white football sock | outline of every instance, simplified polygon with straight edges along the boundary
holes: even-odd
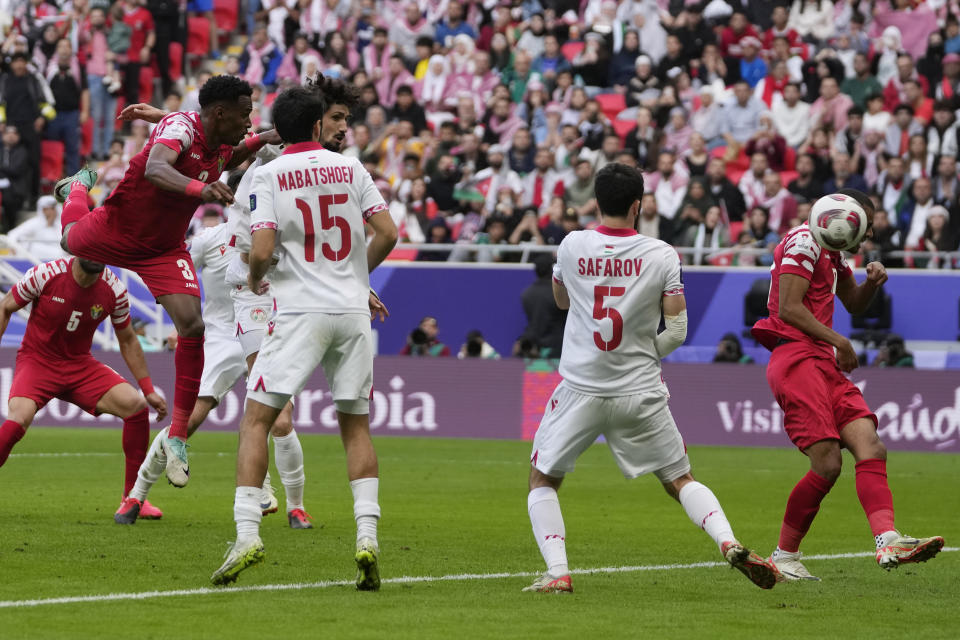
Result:
[[[303,498],[305,479],[303,463],[303,449],[294,429],[288,435],[281,437],[273,437],[275,445],[274,453],[276,466],[286,493],[286,508],[288,513],[295,509],[303,509]]]
[[[262,487],[245,487],[237,486],[235,494],[234,514],[237,532],[236,544],[241,544],[259,536],[259,528],[262,517],[260,502]]]
[[[350,482],[351,489],[354,497],[354,510],[357,527],[357,542],[362,538],[370,538],[377,542],[377,524],[380,517],[380,509],[378,501],[379,478],[361,478]]]
[[[262,487],[264,491],[268,493],[272,493],[273,489],[272,488],[271,479],[269,471],[266,471],[264,481]]]
[[[556,489],[549,487],[539,487],[532,490],[528,495],[528,511],[534,535],[551,576],[560,577],[569,573],[565,544],[565,529]]]
[[[159,431],[153,440],[144,460],[139,469],[137,479],[134,486],[130,491],[129,496],[141,501],[146,500],[147,494],[165,471],[166,459],[161,442],[167,436],[168,428]]]
[[[679,491],[679,499],[687,514],[693,523],[702,529],[721,547],[722,543],[736,540],[731,527],[716,497],[709,488],[698,482],[689,482]]]
[[[877,535],[875,538],[876,548],[879,549],[889,545],[900,537],[900,534],[894,530],[890,530]]]

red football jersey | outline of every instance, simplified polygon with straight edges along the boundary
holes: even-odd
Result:
[[[72,259],[59,259],[37,265],[30,269],[11,291],[14,299],[21,307],[33,302],[25,334],[20,349],[20,354],[37,356],[49,360],[67,360],[90,353],[94,332],[101,322],[109,316],[115,328],[122,329],[130,323],[128,294],[125,285],[107,268],[92,286],[84,288],[77,283],[71,272]]]
[[[134,259],[140,256],[155,256],[183,246],[187,228],[196,209],[203,202],[200,198],[161,189],[150,182],[144,176],[147,159],[154,144],[165,145],[180,154],[173,168],[186,177],[208,183],[216,182],[232,156],[233,148],[227,144],[215,149],[208,148],[199,114],[195,112],[173,112],[162,119],[141,152],[132,158],[125,176],[104,203],[103,210],[95,213],[102,216],[105,232],[104,245],[109,246],[111,253],[122,259]]]
[[[774,251],[774,262],[771,268],[771,284],[768,302],[769,318],[759,320],[752,329],[753,336],[764,346],[771,350],[779,340],[805,341],[833,357],[833,346],[816,339],[779,319],[779,278],[781,274],[791,274],[801,276],[811,282],[802,303],[820,323],[832,328],[835,295],[838,281],[851,277],[852,271],[840,252],[829,251],[820,247],[811,235],[808,225],[804,224],[788,232]]]

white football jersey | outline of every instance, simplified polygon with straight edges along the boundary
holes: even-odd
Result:
[[[225,274],[233,253],[229,247],[230,235],[227,223],[221,223],[214,227],[203,230],[192,238],[190,244],[190,252],[194,265],[200,270],[204,296],[203,311],[203,318],[209,333],[233,335],[235,330],[233,301],[230,295],[230,288],[225,282]]]
[[[661,296],[683,294],[680,258],[674,249],[662,241],[638,234],[631,229],[613,229],[601,226],[594,230],[572,232],[560,243],[553,277],[565,286],[570,300],[570,307],[565,328],[559,372],[568,384],[581,393],[605,397],[621,396],[666,389],[661,378],[660,360],[654,345],[661,318]]]
[[[372,215],[387,210],[387,206],[369,174],[357,159],[345,157],[325,149],[319,143],[302,143],[289,146],[279,158],[254,170],[250,193],[251,231],[266,228],[275,229],[282,254],[270,282],[280,314],[308,312],[339,313],[368,313],[369,281],[364,222]]]

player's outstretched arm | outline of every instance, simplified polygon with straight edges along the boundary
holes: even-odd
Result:
[[[249,159],[253,158],[262,147],[268,144],[279,145],[283,142],[275,128],[249,137],[233,148],[231,159],[224,168],[228,170],[239,166]]]
[[[849,372],[856,368],[859,364],[857,356],[849,340],[832,329],[819,322],[803,303],[804,298],[809,287],[810,281],[801,276],[790,274],[780,274],[779,279],[779,315],[780,319],[814,338],[827,343],[835,347],[837,352],[837,362],[842,371]]]
[[[885,267],[880,262],[871,262],[866,267],[866,280],[858,285],[852,272],[848,277],[841,280],[837,283],[837,295],[848,312],[854,315],[859,315],[866,311],[878,290],[887,281],[888,277]]]
[[[375,233],[367,248],[368,270],[371,272],[383,262],[396,245],[398,237],[398,231],[396,226],[387,210],[383,210],[372,215],[367,221]]]
[[[132,325],[128,323],[124,328],[120,329],[115,328],[121,354],[131,372],[140,385],[146,400],[151,407],[157,411],[157,422],[163,420],[167,413],[167,407],[164,400],[153,388],[143,351]]]
[[[0,302],[0,339],[3,336],[8,325],[10,318],[14,313],[22,308],[15,300],[11,292],[7,292],[6,294]]]
[[[205,202],[218,202],[225,205],[232,204],[234,200],[232,191],[227,185],[219,181],[208,184],[186,177],[173,167],[179,156],[178,152],[162,144],[155,144],[151,149],[147,161],[144,174],[145,178],[160,189],[181,193],[201,198]]]
[[[168,111],[162,110],[145,103],[136,103],[125,107],[117,117],[118,120],[125,121],[143,120],[154,124],[159,123],[161,119],[170,113]]]

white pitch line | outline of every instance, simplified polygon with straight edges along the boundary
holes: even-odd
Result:
[[[77,596],[12,601],[0,601],[0,608],[24,608],[48,605],[137,600],[170,597],[270,591],[287,591],[352,586],[354,581],[340,580],[299,583],[256,585],[216,588],[205,587],[189,589]],[[540,572],[512,572],[480,574],[454,574],[439,576],[406,576],[381,580],[385,584],[401,584],[518,578],[538,576]],[[728,566],[726,562],[699,562],[685,564],[651,565],[574,569],[569,572],[575,575],[625,573],[649,571],[664,571],[721,567]],[[804,556],[804,560],[825,560],[873,557],[875,552],[858,552],[853,553],[827,554]],[[941,552],[952,552],[960,550],[956,547],[944,547]]]

